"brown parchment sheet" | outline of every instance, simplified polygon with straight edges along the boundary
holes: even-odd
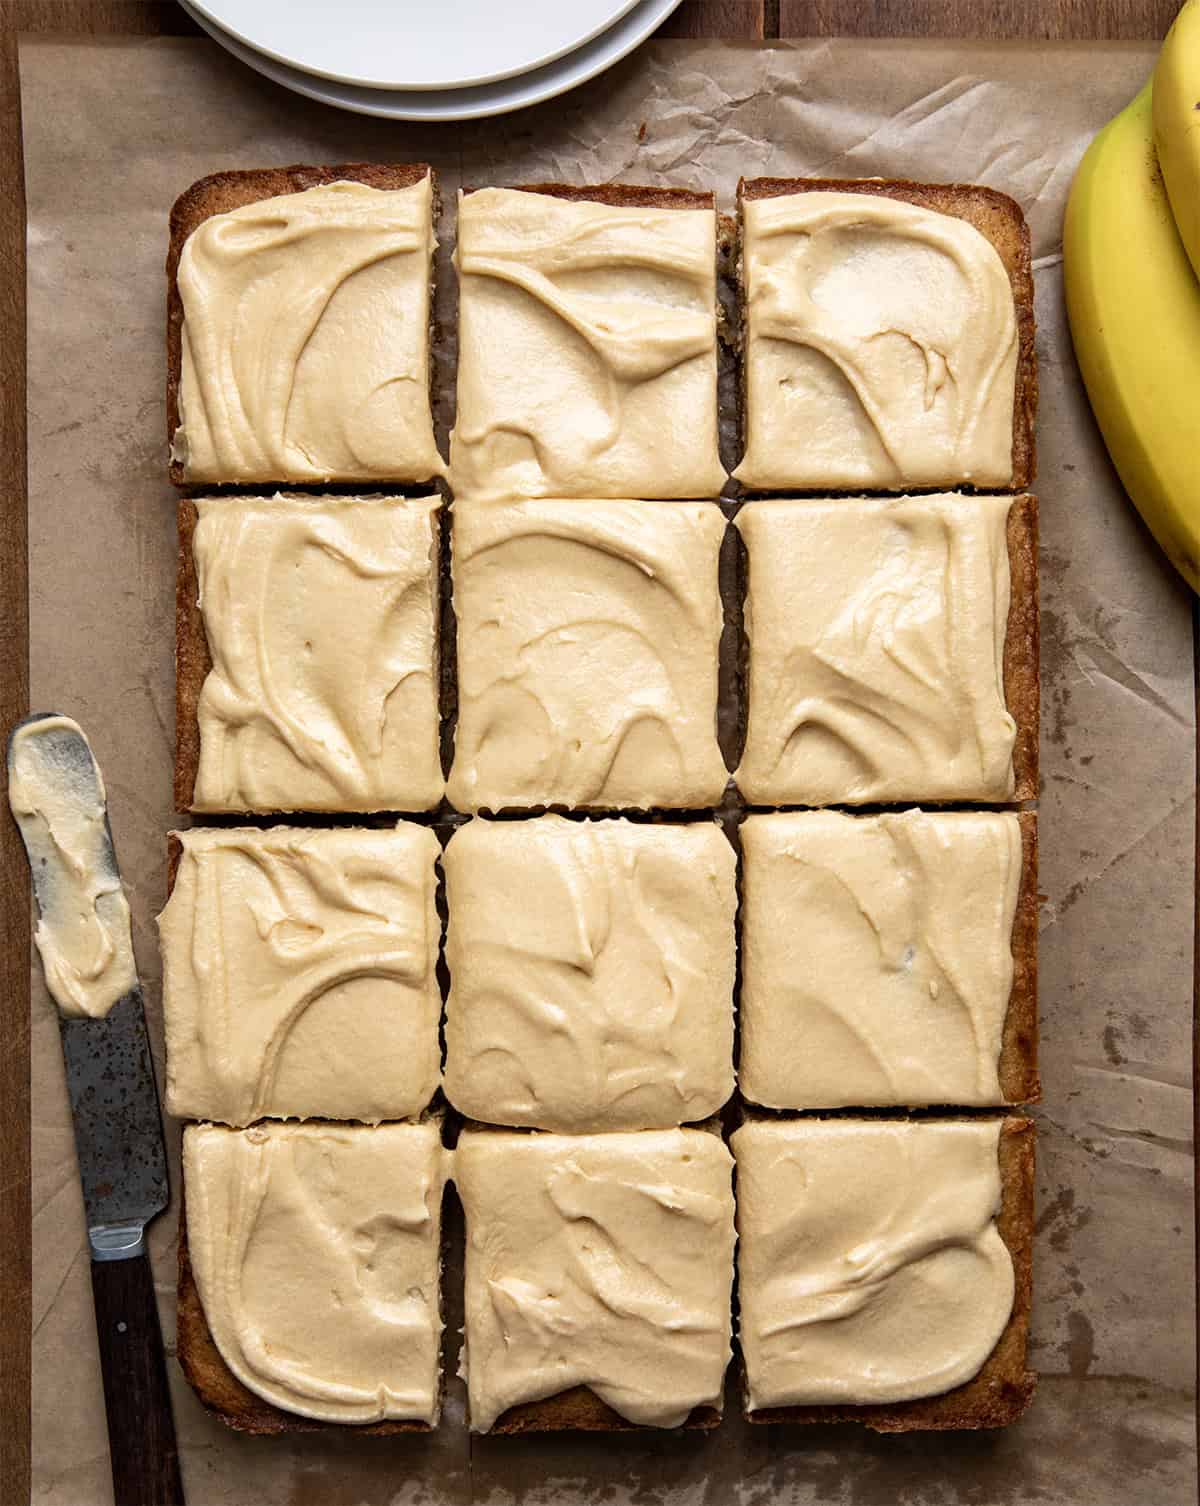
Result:
[[[873,175],[985,182],[1016,195],[1032,222],[1037,283],[1044,702],[1041,815],[1042,1108],[1032,1359],[1044,1377],[1028,1418],[1003,1434],[877,1437],[852,1427],[793,1430],[743,1424],[731,1380],[724,1425],[714,1434],[467,1439],[461,1381],[450,1381],[445,1425],[430,1438],[315,1437],[267,1440],[236,1436],[205,1414],[168,1356],[190,1506],[419,1506],[604,1503],[614,1506],[1078,1503],[1082,1506],[1182,1506],[1195,1496],[1191,1094],[1192,841],[1195,791],[1191,599],[1124,500],[1096,437],[1069,350],[1060,290],[1060,222],[1071,175],[1088,139],[1142,84],[1154,56],[1145,46],[839,42],[783,44],[654,43],[585,88],[529,112],[470,125],[406,126],[338,113],[281,91],[200,39],[21,40],[20,60],[29,206],[29,448],[33,705],[78,716],[104,766],[161,1077],[159,970],[153,917],[163,901],[171,810],[174,495],[166,480],[163,407],[166,214],[176,194],[215,168],[364,159],[433,162],[451,210],[459,184],[623,180],[715,188],[729,210],[739,174]],[[34,966],[34,1500],[41,1506],[108,1506],[111,1495],[81,1204],[54,1015]],[[172,1348],[176,1257],[173,1208],[152,1235],[164,1333]],[[442,223],[441,273],[446,283],[452,212]],[[452,1281],[446,1297],[451,1330],[462,1321]],[[178,1126],[168,1128],[178,1192]]]

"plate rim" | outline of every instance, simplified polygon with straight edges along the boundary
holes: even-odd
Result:
[[[177,1],[207,36],[240,62],[278,86],[326,106],[376,118],[435,124],[485,119],[540,104],[592,79],[620,61],[650,36],[678,7],[682,0],[637,0],[614,25],[581,48],[537,69],[470,89],[435,91],[385,91],[322,78],[263,55],[228,33],[202,11],[195,0]],[[510,95],[520,80],[542,75],[531,92],[514,99]],[[590,53],[580,70],[571,69],[569,61]]]
[[[335,72],[278,50],[278,46],[269,46],[238,28],[213,10],[213,0],[192,0],[188,7],[193,14],[198,11],[222,31],[256,53],[294,71],[342,85],[390,93],[438,93],[482,87],[503,82],[546,67],[579,50],[614,27],[639,4],[641,0],[604,0],[608,15],[593,27],[553,50],[509,68],[483,75],[436,82],[402,83]]]

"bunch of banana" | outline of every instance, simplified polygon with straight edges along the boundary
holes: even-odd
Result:
[[[1162,548],[1194,590],[1200,591],[1200,0],[1187,0],[1165,41],[1152,82],[1093,141],[1081,163],[1068,200],[1063,239],[1066,301],[1075,350],[1095,416],[1123,484]]]

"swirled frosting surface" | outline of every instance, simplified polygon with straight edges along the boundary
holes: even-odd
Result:
[[[451,477],[456,496],[473,500],[541,497],[716,497],[725,480],[717,443],[715,210],[615,206],[511,189],[489,188],[460,196],[456,258],[460,281],[459,354],[456,425],[451,437]]]
[[[183,1145],[189,1255],[204,1312],[217,1347],[233,1374],[254,1393],[292,1413],[333,1423],[368,1423],[391,1418],[435,1422],[440,1408],[439,1347],[442,1326],[439,1298],[440,1222],[445,1157],[436,1124],[391,1124],[372,1127],[314,1124],[261,1125],[244,1131],[198,1124],[185,1128]]]
[[[203,221],[184,243],[176,277],[184,311],[178,424],[171,448],[189,483],[360,480],[425,481],[445,470],[434,440],[429,390],[429,284],[434,246],[431,178],[391,191],[345,180],[245,205]]]
[[[1013,977],[1011,938],[1023,864],[1019,821],[1013,813],[934,813],[912,810],[867,817],[815,811],[751,816],[740,829],[744,863],[740,1083],[745,1097],[770,1107],[795,1109],[939,1104],[994,1105],[1005,1101],[997,1074]]]
[[[264,1116],[378,1120],[417,1115],[431,1099],[440,1077],[440,996],[435,974],[440,928],[435,907],[436,838],[428,828],[403,823],[392,830],[197,828],[178,834],[183,848],[173,889],[159,921],[167,1056],[167,1109],[175,1116],[244,1125]]]
[[[701,1131],[677,1130],[581,1137],[503,1132],[466,1132],[455,1151],[455,1177],[467,1225],[464,1365],[473,1431],[487,1431],[508,1408],[585,1385],[631,1423],[676,1427],[698,1406],[721,1406],[723,1378],[730,1354],[730,1297],[734,1235],[730,1154],[718,1136]]]
[[[200,499],[193,545],[201,608],[212,664],[198,701],[200,752],[192,808],[198,811],[332,811],[425,810],[437,804],[443,789],[438,743],[437,642],[437,499],[276,497]]]
[[[998,1155],[1001,1120],[873,1121],[801,1119],[749,1122],[732,1135],[738,1177],[739,1327],[750,1411],[774,1406],[891,1403],[940,1394],[975,1377],[997,1343],[1012,1313],[1015,1286],[1012,1259],[995,1223],[1002,1195]]]
[[[623,501],[534,502],[456,509],[453,548],[455,608],[458,619],[459,721],[447,795],[461,811],[562,803],[567,806],[701,808],[717,803],[728,779],[716,736],[717,675],[722,613],[718,590],[718,557],[726,523],[715,504]]]
[[[645,826],[622,820],[583,821],[547,816],[519,823],[470,822],[451,837],[444,860],[449,918],[447,953],[451,984],[446,1020],[446,1094],[457,1109],[475,1120],[574,1133],[662,1127],[708,1118],[732,1093],[735,864],[732,846],[714,823]]]
[[[747,324],[745,379],[747,451],[734,475],[750,488],[1010,484],[1018,343],[1012,287],[998,253],[984,235],[964,220],[880,194],[814,191],[743,201],[743,271]]]
[[[913,800],[1007,800],[1014,794],[1013,752],[1016,728],[1006,703],[1003,664],[1010,596],[1007,524],[1011,498],[936,495],[888,500],[766,501],[745,505],[735,520],[750,555],[746,624],[750,639],[748,735],[736,782],[751,803],[816,805]]]

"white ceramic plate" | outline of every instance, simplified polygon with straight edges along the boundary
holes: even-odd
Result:
[[[280,85],[315,100],[358,113],[409,121],[444,121],[473,119],[506,113],[558,95],[595,76],[628,54],[668,17],[681,0],[640,0],[606,31],[560,59],[519,76],[485,85],[444,91],[386,91],[326,79],[290,67],[247,46],[208,18],[193,0],[180,0],[180,4],[206,32],[244,63]]]
[[[191,0],[191,6],[238,40],[275,61],[323,78],[372,89],[425,91],[473,87],[512,77],[555,61],[602,33],[633,7],[637,0],[417,0],[255,0]]]

